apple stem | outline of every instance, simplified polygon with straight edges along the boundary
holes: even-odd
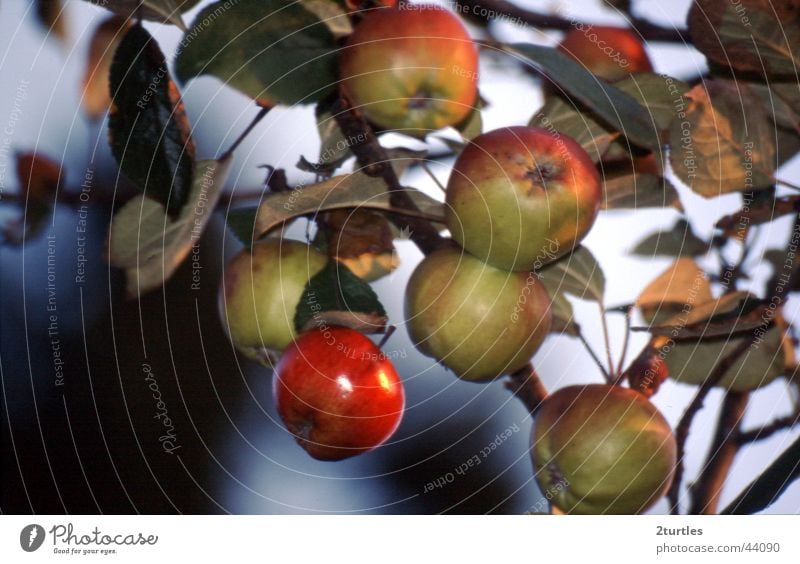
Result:
[[[619,385],[621,382],[621,377],[623,373],[624,366],[629,347],[629,342],[631,330],[631,319],[632,307],[625,308],[625,328],[623,338],[623,342],[619,361],[617,365],[616,373],[614,375],[615,384]]]
[[[610,337],[605,308],[602,300],[598,300],[598,304],[600,311],[601,324],[604,340],[604,344],[608,365],[608,369],[605,373],[606,379],[609,383],[613,383],[615,380],[615,371],[610,342]]]
[[[378,344],[378,348],[382,349],[397,329],[395,325],[388,325],[385,330],[383,336]]]
[[[247,127],[225,152],[223,154],[218,160],[225,160],[230,157],[237,148],[267,114],[271,108],[265,107],[261,107],[259,112]]]
[[[604,377],[607,382],[611,382],[612,378],[607,369],[597,355],[586,339],[582,332],[583,331],[578,330],[578,338],[593,360],[600,370]]]
[[[505,383],[505,387],[515,394],[516,397],[521,400],[531,414],[533,416],[540,406],[542,402],[548,396],[548,392],[538,375],[533,365],[530,363],[521,369],[509,375],[508,379]]]
[[[420,161],[420,165],[423,169],[433,181],[438,188],[444,193],[446,192],[446,189],[434,174],[425,161]]]

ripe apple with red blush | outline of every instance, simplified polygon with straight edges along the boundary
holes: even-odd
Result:
[[[396,430],[402,418],[405,400],[403,385],[390,359],[366,336],[350,328],[323,326],[301,334],[284,352],[276,368],[273,383],[273,396],[281,419],[300,445],[315,459],[330,461],[342,460],[371,450],[385,442]]]
[[[478,54],[477,49],[467,30],[456,15],[440,7],[427,5],[405,5],[401,7],[372,10],[355,28],[342,52],[340,64],[342,94],[373,123],[385,129],[399,130],[416,136],[461,122],[471,113],[477,99]]]
[[[451,173],[446,192],[447,224],[453,238],[470,253],[497,268],[515,271],[527,271],[541,266],[572,251],[590,230],[600,209],[602,190],[600,178],[591,158],[578,143],[566,135],[540,128],[517,126],[497,129],[474,138],[460,154]]]

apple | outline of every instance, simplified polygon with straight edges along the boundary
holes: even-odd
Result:
[[[276,368],[273,383],[273,395],[281,419],[300,445],[315,459],[332,461],[344,459],[369,451],[385,442],[396,430],[402,417],[404,406],[404,388],[391,361],[367,336],[349,328],[324,326],[303,333],[285,350]]]
[[[666,420],[656,407],[642,395],[630,389],[602,384],[563,387],[545,399],[536,415],[532,439],[532,456],[536,479],[543,493],[552,497],[551,503],[566,514],[631,514],[644,512],[666,493],[672,481],[677,449],[676,440]]]
[[[464,380],[483,382],[520,369],[527,363],[542,343],[551,326],[551,304],[548,292],[535,275],[498,270],[455,247],[445,247],[430,254],[417,266],[407,286],[405,307],[410,337],[421,352],[438,360]]]
[[[558,46],[558,50],[571,57],[600,78],[612,82],[628,77],[630,74],[653,71],[652,64],[639,37],[633,32],[625,28],[580,24],[567,32]]]
[[[269,351],[281,351],[296,337],[294,322],[296,309],[308,281],[326,265],[328,260],[326,256],[308,245],[298,241],[274,238],[269,238],[254,245],[252,251],[243,250],[226,265],[219,293],[220,316],[235,346],[248,357],[270,365]]]
[[[359,108],[370,121],[383,128],[403,131],[416,136],[461,122],[470,114],[477,99],[478,56],[476,47],[458,16],[438,6],[404,4],[400,7],[372,11],[356,27],[343,50],[340,62],[341,91],[351,104]]]
[[[456,161],[446,189],[447,223],[453,238],[470,253],[498,268],[517,271],[536,269],[572,251],[590,230],[600,209],[602,191],[600,177],[590,157],[578,143],[564,134],[533,127],[516,126],[494,130],[474,138],[461,153]]]

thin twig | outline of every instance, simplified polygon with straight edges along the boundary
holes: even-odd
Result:
[[[736,438],[737,444],[742,445],[768,438],[776,433],[790,428],[800,422],[800,410],[794,414],[776,419],[770,423],[748,431],[740,431]]]
[[[515,20],[536,28],[566,31],[574,28],[580,22],[556,15],[543,14],[523,8],[505,0],[458,0],[461,14],[474,21],[489,22],[504,15],[506,19]],[[631,25],[645,41],[658,41],[689,44],[688,32],[683,29],[662,27],[639,17],[629,17]]]
[[[800,185],[795,184],[782,179],[775,179],[776,183],[797,191],[800,191]]]
[[[333,104],[332,112],[345,138],[352,140],[350,147],[364,173],[370,176],[382,178],[390,191],[390,202],[393,207],[420,213],[405,187],[401,185],[386,153],[370,125],[362,115],[348,104],[342,97]],[[445,244],[445,240],[431,222],[419,217],[390,213],[389,218],[397,227],[408,232],[411,239],[424,253],[428,254]]]

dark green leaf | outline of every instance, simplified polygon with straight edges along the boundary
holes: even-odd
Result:
[[[734,514],[754,514],[767,508],[775,502],[800,476],[800,437],[784,451],[755,479],[749,484],[743,490],[721,513],[725,515]]]
[[[617,88],[599,79],[574,60],[552,48],[525,44],[516,44],[505,48],[510,54],[519,56],[525,62],[539,69],[568,93],[570,97],[578,101],[601,118],[611,127],[626,137],[630,142],[639,147],[652,150],[658,149],[661,144],[659,137],[653,127],[650,115],[633,97]]]
[[[332,91],[336,83],[336,44],[334,36],[325,23],[300,3],[280,0],[241,0],[234,4],[223,0],[210,5],[201,12],[185,36],[176,61],[176,74],[184,82],[199,75],[210,74],[265,105],[284,104],[309,104],[321,100]]]
[[[354,275],[346,266],[335,260],[331,260],[325,268],[309,280],[296,310],[295,325],[298,333],[316,327],[323,328],[330,325],[343,325],[366,332],[378,332],[384,329],[387,321],[385,309],[368,283]]]
[[[709,248],[709,244],[696,236],[689,225],[684,219],[680,219],[671,229],[654,233],[639,243],[631,253],[637,255],[649,257],[658,256],[670,256],[674,257],[687,256],[696,256],[706,254]]]
[[[170,78],[165,59],[154,38],[140,24],[130,28],[117,49],[111,66],[110,85],[113,102],[109,118],[109,133],[111,149],[122,171],[145,195],[164,204],[174,218],[186,202],[192,186],[195,151],[185,110],[177,89]]]
[[[681,204],[678,193],[668,179],[651,174],[634,172],[625,175],[605,177],[603,182],[604,192],[603,209],[634,209],[652,207],[674,207],[681,210]]]
[[[254,232],[255,222],[258,211],[258,207],[246,207],[236,209],[229,211],[226,217],[227,224],[233,233],[245,246],[248,249],[252,248],[254,240]]]

